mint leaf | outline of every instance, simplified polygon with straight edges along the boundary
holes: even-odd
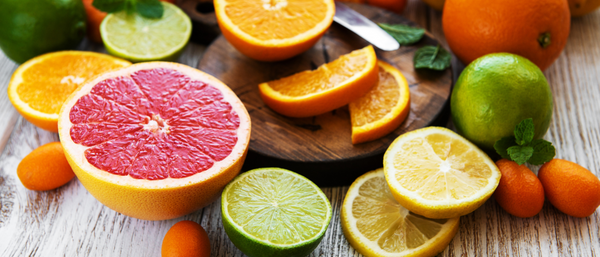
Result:
[[[530,146],[533,147],[533,154],[527,162],[533,165],[541,165],[553,159],[555,155],[555,147],[549,142],[543,139],[538,139],[531,142]]]
[[[415,43],[419,41],[423,37],[425,30],[421,28],[417,28],[399,24],[394,24],[378,23],[378,25],[395,39],[402,45],[410,45]]]
[[[437,47],[431,46],[425,46],[421,48],[416,51],[413,60],[415,69],[424,69],[440,70],[438,71],[444,70],[450,66],[451,59],[451,55],[443,48],[438,45]]]
[[[529,146],[512,146],[507,149],[507,151],[513,161],[520,165],[524,164],[533,154],[534,150],[533,147]]]
[[[509,136],[511,137],[505,137],[501,139],[500,139],[494,144],[494,148],[496,151],[502,158],[510,160],[510,156],[507,151],[508,148],[512,146],[516,146],[517,145],[516,140],[514,136]]]
[[[522,121],[515,127],[514,134],[516,139],[516,143],[519,145],[526,145],[530,143],[533,139],[535,133],[533,119],[529,118]]]
[[[101,11],[109,13],[116,12],[120,11],[126,8],[127,2],[127,0],[93,0],[92,5],[92,6]]]
[[[136,11],[142,16],[148,18],[155,19],[160,18],[162,17],[164,12],[164,7],[163,6],[159,0],[137,0],[136,3]]]

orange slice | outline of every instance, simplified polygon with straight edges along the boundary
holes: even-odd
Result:
[[[262,99],[273,110],[283,115],[293,117],[307,117],[321,114],[343,106],[367,93],[376,84],[378,77],[377,58],[371,45],[342,56],[332,62],[323,65],[312,71],[304,71],[281,79],[260,84],[259,88]]]
[[[103,204],[120,213],[140,219],[153,220],[171,219],[190,213],[207,205],[217,198],[224,186],[239,173],[247,152],[250,132],[250,118],[243,104],[227,86],[215,78],[200,71],[181,64],[161,62],[150,62],[138,64],[102,75],[84,85],[66,101],[60,113],[59,124],[59,135],[67,158],[74,172],[85,188]]]
[[[349,104],[349,108],[352,126],[352,143],[355,144],[374,140],[382,137],[388,134],[397,128],[407,118],[410,108],[410,93],[407,81],[400,71],[389,64],[382,61],[378,61],[379,69],[379,79],[377,84],[365,95]]]
[[[317,42],[332,23],[335,9],[333,0],[214,0],[215,11],[219,26],[226,39],[240,52],[253,59],[264,61],[275,61],[289,58],[305,51]]]
[[[8,87],[8,97],[17,110],[26,120],[43,129],[53,132],[58,132],[57,120],[59,112],[63,103],[72,92],[88,80],[107,71],[117,69],[131,65],[130,62],[103,54],[91,52],[73,51],[61,51],[38,56],[24,63],[14,72]]]

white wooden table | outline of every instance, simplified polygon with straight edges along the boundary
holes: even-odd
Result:
[[[199,211],[178,219],[163,221],[144,221],[122,215],[102,205],[84,189],[77,179],[58,189],[46,192],[29,191],[22,186],[16,174],[16,168],[22,158],[38,146],[58,139],[58,135],[37,128],[22,118],[11,105],[6,94],[6,89],[12,73],[17,65],[0,54],[0,180],[0,256],[159,256],[162,238],[171,226],[181,220],[192,220],[200,223],[209,234],[213,256],[244,256],[228,239],[221,224],[219,200]],[[546,138],[554,144],[557,150],[557,157],[577,162],[600,177],[600,10],[589,15],[572,20],[571,32],[566,48],[557,61],[545,72],[554,95],[554,111],[550,128]],[[600,256],[600,209],[588,218],[575,218],[562,214],[547,202],[539,215],[524,220],[505,213],[494,200],[490,199],[478,210],[461,218],[460,228],[456,236],[441,256]],[[322,188],[331,201],[334,214],[329,228],[321,244],[310,256],[360,256],[348,243],[342,233],[339,220],[340,207],[348,187]],[[411,0],[403,15],[431,31],[441,42],[445,42],[441,25],[441,13],[432,10],[419,1]],[[204,51],[205,46],[190,44],[179,61],[195,68]],[[83,43],[82,49],[104,51],[101,46]]]

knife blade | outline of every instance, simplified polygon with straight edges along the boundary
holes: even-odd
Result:
[[[373,22],[349,7],[335,0],[336,13],[335,11],[334,21],[352,31],[364,39],[378,48],[385,51],[391,51],[396,50],[401,46],[395,39]]]

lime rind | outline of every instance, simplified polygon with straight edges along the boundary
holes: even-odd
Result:
[[[109,14],[101,23],[100,28],[102,39],[107,50],[111,54],[134,62],[153,61],[174,61],[178,58],[191,37],[192,25],[190,18],[179,8],[169,3],[161,2],[165,8],[164,16],[159,19],[153,19],[145,18],[136,13],[132,14],[128,14],[124,11],[117,13]]]
[[[226,186],[222,194],[222,203],[221,207],[223,224],[226,232],[233,243],[248,256],[305,256],[309,254],[318,246],[324,235],[330,222],[332,214],[332,209],[328,199],[325,195],[314,183],[302,176],[293,172],[284,169],[276,168],[260,168],[243,173]],[[260,236],[249,233],[243,226],[249,223],[241,225],[236,222],[229,210],[230,204],[228,200],[231,196],[229,191],[240,190],[239,183],[245,183],[250,176],[255,176],[259,175],[268,179],[269,173],[278,173],[287,176],[292,176],[296,183],[295,187],[299,185],[311,188],[312,192],[305,192],[312,194],[316,199],[306,201],[302,199],[304,203],[320,199],[325,208],[321,216],[321,220],[312,220],[320,224],[320,229],[310,237],[304,238],[295,243],[275,243],[269,238],[260,238]],[[277,190],[272,190],[266,182],[261,184],[252,184],[269,190],[264,192],[276,193]],[[292,185],[288,184],[279,186],[288,188]],[[310,214],[304,213],[303,218],[309,217]],[[291,225],[295,225],[293,221],[288,221]],[[274,195],[263,197],[264,200]],[[290,195],[286,195],[286,199],[290,199]],[[249,213],[245,212],[240,215],[246,215]],[[299,200],[295,202],[302,204]],[[239,216],[235,218],[239,220]],[[248,202],[243,203],[248,205]]]

